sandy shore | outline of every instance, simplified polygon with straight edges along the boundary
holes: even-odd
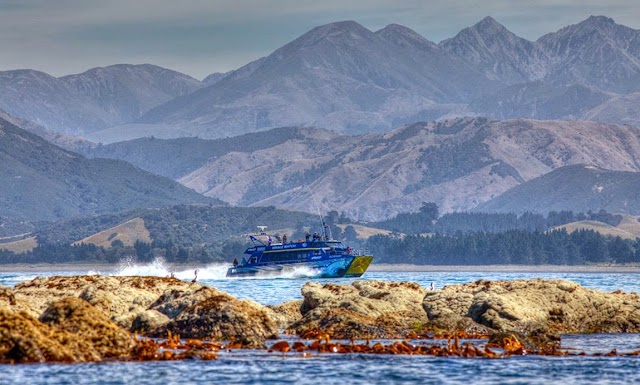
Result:
[[[551,265],[438,265],[384,264],[372,264],[367,271],[374,272],[497,272],[530,273],[617,273],[640,273],[640,265],[593,265],[573,266]],[[118,271],[122,266],[118,264],[65,264],[0,264],[0,272],[71,272],[84,273],[92,271],[107,273]],[[191,265],[166,265],[172,271],[180,271],[205,267],[201,265]]]

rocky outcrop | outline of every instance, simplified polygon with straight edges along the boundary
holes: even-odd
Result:
[[[77,298],[67,298],[56,302],[46,309],[38,321],[26,312],[13,312],[5,308],[0,308],[0,362],[45,362],[49,361],[62,362],[76,362],[101,361],[107,358],[116,358],[128,356],[134,344],[130,335],[112,322],[99,310],[85,301]]]
[[[303,300],[292,300],[277,305],[273,305],[267,306],[268,311],[270,311],[270,315],[272,319],[277,323],[278,328],[285,329],[289,328],[289,326],[302,319],[303,316],[301,310]]]
[[[406,282],[356,281],[350,285],[308,283],[303,286],[302,291],[304,298],[301,308],[304,317],[291,326],[300,334],[310,330],[321,330],[336,338],[391,338],[404,337],[407,332],[426,322],[427,318],[421,304],[426,291],[416,283]]]
[[[16,285],[15,289],[0,292],[0,305],[6,302],[11,311],[24,310],[34,318],[40,317],[47,307],[56,301],[71,297],[81,299],[92,305],[106,317],[123,329],[142,334],[165,337],[168,331],[186,338],[199,338],[234,339],[252,346],[262,346],[265,338],[277,338],[277,327],[266,308],[254,302],[240,300],[213,288],[172,278],[150,277],[114,277],[96,275],[92,276],[57,277],[39,278]]]
[[[469,284],[446,286],[441,290],[427,293],[424,299],[423,306],[430,323],[437,327],[451,330],[477,327],[497,331],[513,331],[527,335],[543,332],[558,333],[599,333],[640,332],[640,296],[634,293],[630,294],[620,292],[606,293],[586,288],[574,282],[563,280],[535,280],[491,281],[481,280]]]
[[[277,324],[271,319],[265,307],[254,302],[246,300],[239,300],[225,293],[217,292],[217,294],[208,296],[181,311],[176,317],[167,324],[150,333],[153,336],[164,336],[171,332],[185,338],[200,338],[220,340],[232,340],[239,341],[243,346],[264,347],[265,339],[278,338]]]
[[[130,329],[135,319],[158,301],[166,292],[175,292],[188,293],[197,291],[203,288],[201,284],[185,282],[174,278],[150,277],[116,277],[97,275],[90,276],[54,277],[39,278],[18,284],[13,291],[16,299],[29,304],[28,313],[37,318],[53,302],[68,297],[74,297],[81,298],[101,310],[118,325],[125,329]]]
[[[91,344],[92,351],[100,355],[100,359],[126,356],[130,353],[133,343],[130,333],[124,330],[108,319],[104,313],[84,300],[77,298],[68,297],[54,303],[46,309],[38,320],[43,323],[49,325],[61,331],[76,335],[81,339]]]
[[[477,338],[463,336],[494,334],[489,344],[500,347],[514,340],[524,343],[512,349],[555,353],[558,349],[556,335],[565,333],[640,332],[640,295],[619,292],[605,293],[585,288],[574,282],[562,280],[544,280],[484,281],[448,286],[436,291],[427,291],[414,282],[356,281],[349,285],[308,283],[302,287],[303,299],[268,307],[246,300],[239,300],[214,288],[167,278],[90,276],[42,278],[20,284],[14,289],[0,287],[0,362],[84,362],[117,359],[135,360],[178,359],[197,356],[214,359],[216,349],[223,349],[221,340],[229,341],[228,347],[265,347],[265,340],[278,338],[278,328],[293,330],[303,337],[327,341],[323,348],[336,352],[328,339],[417,338],[426,331],[438,338]],[[162,342],[132,338],[130,331],[162,338]],[[161,349],[175,349],[180,346],[194,351],[166,352]],[[215,340],[206,342],[188,339]]]

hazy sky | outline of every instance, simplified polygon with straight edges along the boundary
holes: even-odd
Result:
[[[611,16],[617,23],[640,29],[640,0],[426,0],[283,0],[279,1],[253,0],[0,0],[0,70],[23,68],[38,69],[56,76],[82,72],[93,67],[121,63],[151,63],[183,72],[200,79],[213,72],[224,72],[266,55],[316,26],[340,20],[354,20],[373,31],[393,22],[411,28],[430,40],[437,42],[453,36],[462,29],[474,24],[486,16],[491,16],[521,37],[534,40],[544,34],[581,21],[592,15]]]

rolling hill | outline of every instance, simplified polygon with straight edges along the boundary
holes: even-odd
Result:
[[[609,212],[639,214],[640,210],[640,172],[635,172],[606,170],[597,167],[580,165],[570,165],[553,171],[515,187],[495,198],[478,206],[475,210],[483,212],[547,212],[551,210],[571,210],[577,212],[596,211],[603,209]]]
[[[88,159],[81,155],[67,151],[53,145],[40,137],[30,133],[3,119],[0,119],[0,162],[3,166],[0,170],[0,216],[33,221],[62,219],[74,216],[107,213],[141,207],[159,207],[183,203],[215,203],[215,201],[205,197],[167,178],[157,176],[137,168],[123,161],[107,159]]]
[[[267,205],[310,212],[335,210],[344,211],[351,217],[363,220],[377,220],[391,217],[398,213],[418,210],[424,202],[436,202],[442,212],[469,210],[500,195],[511,188],[563,166],[589,162],[601,168],[625,171],[640,171],[640,129],[628,126],[575,121],[540,121],[519,119],[502,121],[467,118],[403,126],[385,134],[347,136],[324,130],[311,128],[285,128],[220,140],[184,139],[167,140],[146,139],[101,146],[99,156],[120,157],[142,168],[171,177],[205,195],[217,198],[234,205]]]

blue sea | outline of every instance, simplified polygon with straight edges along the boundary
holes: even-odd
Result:
[[[305,357],[300,353],[270,353],[266,351],[234,350],[220,352],[217,361],[193,361],[134,363],[0,365],[0,384],[199,384],[222,383],[256,384],[281,383],[304,384],[401,384],[453,384],[462,383],[485,384],[541,384],[556,383],[579,384],[595,383],[602,384],[640,383],[640,357],[554,357],[522,356],[499,359],[473,359],[391,355],[346,355],[314,354]],[[635,273],[551,273],[509,272],[396,272],[370,271],[360,278],[393,281],[414,281],[427,288],[433,282],[436,287],[475,281],[479,279],[504,280],[538,278],[572,280],[585,286],[607,292],[618,290],[629,292],[640,292],[640,275]],[[288,277],[255,279],[225,279],[226,265],[211,265],[198,268],[198,281],[227,292],[239,298],[249,299],[267,305],[301,298],[300,289],[308,281],[351,283],[353,279],[319,279],[308,276],[305,271],[292,272]],[[0,272],[0,285],[8,286],[40,276],[90,274],[167,276],[172,273],[179,279],[190,280],[194,277],[194,269],[172,271],[159,261],[147,265],[125,264],[111,271],[17,272]],[[615,347],[618,352],[631,352],[640,349],[640,334],[614,334],[610,335],[563,335],[562,346],[576,352],[606,353]]]

